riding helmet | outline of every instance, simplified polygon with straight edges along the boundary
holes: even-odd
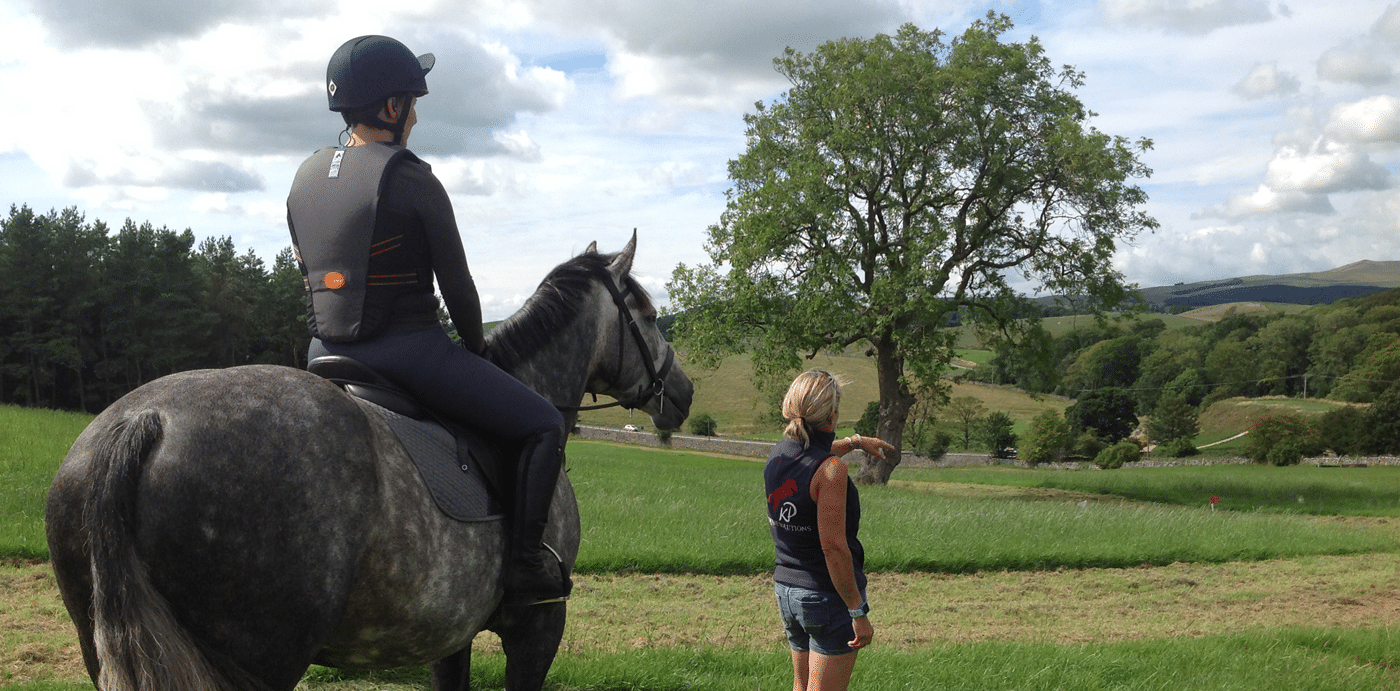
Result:
[[[388,36],[368,35],[352,39],[343,44],[331,57],[327,71],[327,90],[330,110],[339,112],[369,105],[393,95],[406,93],[421,97],[428,93],[425,76],[433,67],[436,58],[431,53],[415,56],[404,44]]]

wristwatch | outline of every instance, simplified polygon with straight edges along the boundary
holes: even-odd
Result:
[[[848,609],[849,616],[853,619],[863,618],[867,616],[870,610],[868,602],[863,602],[860,608]]]

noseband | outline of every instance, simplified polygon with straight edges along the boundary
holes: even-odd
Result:
[[[604,281],[619,312],[619,333],[629,330],[639,350],[649,378],[649,384],[641,385],[633,399],[624,402],[620,399],[611,403],[589,406],[555,406],[562,411],[588,411],[620,406],[629,409],[641,408],[659,395],[664,408],[665,379],[673,365],[675,356],[674,349],[668,349],[665,359],[659,371],[655,366],[652,354],[646,342],[639,325],[626,305],[626,296],[632,292],[631,284],[624,290],[619,290],[611,279]],[[618,371],[620,375],[625,352],[625,339],[619,336],[618,361]]]

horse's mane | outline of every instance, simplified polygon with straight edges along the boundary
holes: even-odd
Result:
[[[577,256],[557,266],[544,278],[535,292],[518,311],[509,317],[487,336],[491,360],[509,372],[518,363],[528,359],[556,338],[580,316],[580,308],[595,283],[612,280],[608,266],[618,255],[589,252]],[[646,310],[652,307],[650,295],[629,275],[625,277],[626,286]]]

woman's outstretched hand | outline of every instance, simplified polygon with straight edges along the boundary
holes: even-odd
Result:
[[[881,460],[885,459],[885,451],[894,449],[893,445],[881,439],[871,436],[861,436],[856,448],[867,453],[874,455]]]

